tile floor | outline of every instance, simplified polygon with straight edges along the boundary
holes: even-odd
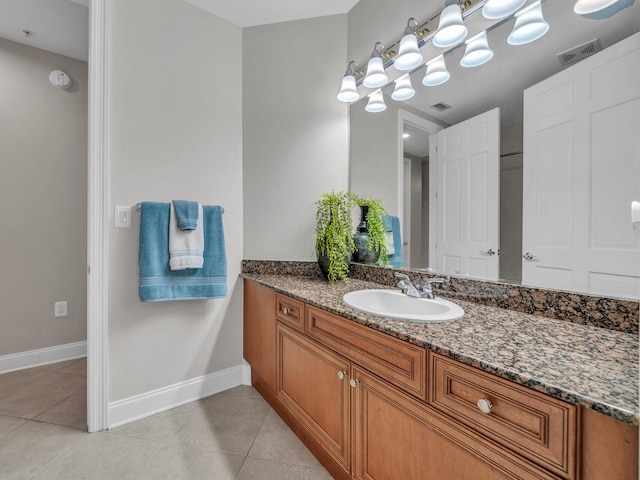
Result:
[[[149,480],[200,480],[328,480],[332,478],[252,387],[241,386],[109,431],[90,434],[86,433],[86,360],[80,359],[0,375],[0,479],[15,480],[29,479],[46,480],[60,479]]]

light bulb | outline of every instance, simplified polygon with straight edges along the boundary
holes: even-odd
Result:
[[[549,24],[544,20],[542,10],[541,3],[539,0],[515,14],[516,21],[512,32],[508,35],[507,42],[511,45],[521,45],[530,43],[540,38],[548,32],[549,28]]]
[[[409,74],[406,74],[401,77],[395,81],[395,87],[393,92],[391,96],[394,100],[398,101],[402,101],[407,100],[411,98],[415,95],[415,91],[412,86]]]
[[[420,65],[423,61],[423,57],[419,50],[417,38],[412,32],[403,36],[400,43],[399,52],[394,61],[394,67],[400,71],[409,71]]]
[[[427,69],[424,77],[422,83],[427,86],[437,86],[446,82],[451,77],[447,69],[443,55],[441,55],[427,63]]]
[[[363,81],[363,85],[368,88],[378,88],[383,86],[387,83],[388,79],[387,75],[385,74],[383,62],[380,57],[372,57],[368,63],[367,69],[367,73]]]
[[[369,100],[365,108],[367,112],[377,113],[386,110],[386,105],[384,102],[382,91],[379,89],[369,95]]]
[[[359,100],[359,95],[357,91],[355,77],[352,75],[345,75],[343,78],[341,88],[337,95],[337,99],[342,102],[349,103]]]
[[[466,48],[465,52],[459,64],[464,67],[474,67],[479,66],[489,61],[493,56],[493,51],[489,48],[486,30],[468,40],[466,43]]]
[[[483,7],[482,12],[483,16],[488,19],[500,19],[511,15],[520,9],[524,4],[526,0],[487,0]]]
[[[468,31],[463,22],[461,9],[457,2],[445,7],[440,16],[439,27],[432,40],[433,46],[445,48],[456,45],[463,41],[466,36]]]

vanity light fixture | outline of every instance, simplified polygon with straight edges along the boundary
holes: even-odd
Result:
[[[460,65],[464,67],[474,67],[482,65],[488,62],[493,56],[493,52],[489,46],[486,31],[483,32],[466,41],[466,49],[464,54],[460,61]]]
[[[586,18],[593,19],[605,19],[611,17],[621,10],[632,5],[635,0],[578,0],[574,6],[574,12]]]
[[[365,108],[367,112],[375,113],[380,112],[386,110],[386,103],[385,105],[383,94],[380,88],[369,95],[369,100]]]
[[[416,94],[411,84],[410,75],[425,66],[426,70],[421,82],[426,86],[439,86],[451,78],[443,57],[459,48],[469,32],[464,20],[479,17],[481,11],[484,19],[470,22],[474,29],[474,36],[466,40],[464,54],[459,62],[462,67],[474,67],[483,65],[492,59],[494,54],[488,43],[487,32],[495,26],[514,19],[515,23],[507,39],[509,45],[523,45],[539,39],[549,31],[549,25],[543,17],[542,0],[535,0],[522,8],[528,0],[445,0],[445,7],[441,12],[420,24],[412,17],[408,20],[402,36],[388,48],[376,41],[365,71],[351,60],[345,73],[337,99],[351,104],[361,98],[358,89],[359,84],[371,90],[365,110],[369,112],[380,112],[386,109],[382,90],[389,82],[389,76],[395,78],[391,98],[398,101],[408,100]],[[616,12],[633,4],[636,0],[575,0],[575,12],[589,18],[607,18]],[[447,49],[424,65],[423,55],[420,50],[429,44]],[[401,74],[386,75],[386,69],[392,64]],[[430,33],[431,25],[438,22],[436,33]],[[486,26],[484,31],[476,35],[478,25]],[[583,10],[595,12],[582,14]]]
[[[440,19],[438,29],[432,40],[433,46],[446,48],[456,45],[463,41],[468,32],[468,28],[464,25],[462,17],[462,10],[457,0],[447,0],[444,9],[440,15]]]
[[[511,45],[523,45],[534,41],[540,38],[547,33],[549,29],[549,25],[544,19],[540,0],[519,11],[515,15],[515,24],[512,32],[508,35],[507,42]]]
[[[425,75],[423,78],[422,83],[426,86],[437,86],[443,84],[450,78],[450,74],[447,69],[443,54],[427,63],[427,67]]]
[[[383,44],[379,42],[377,42],[374,47],[372,54],[367,66],[367,72],[363,82],[364,86],[371,88],[378,88],[383,86],[387,83],[388,79],[384,69],[384,63],[382,57],[385,53],[385,48]]]
[[[574,6],[574,12],[579,15],[582,15],[594,13],[604,9],[618,2],[618,0],[577,0]]]
[[[411,98],[415,95],[415,91],[412,86],[410,77],[408,73],[395,80],[395,86],[394,90],[391,95],[391,99],[398,101],[403,101],[407,100]]]
[[[357,101],[360,97],[356,87],[356,81],[355,77],[358,72],[358,65],[355,61],[351,61],[348,66],[343,78],[340,91],[337,95],[337,99],[342,102],[349,103]]]
[[[418,25],[416,19],[412,17],[408,21],[401,40],[398,54],[394,61],[394,67],[400,71],[409,71],[419,66],[423,61],[423,57],[419,50],[417,37],[416,33]]]
[[[487,0],[482,9],[483,16],[488,19],[500,19],[512,15],[522,7],[526,0]]]

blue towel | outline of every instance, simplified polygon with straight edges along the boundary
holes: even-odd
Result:
[[[222,218],[222,210],[220,206],[203,206],[204,248],[204,268],[175,271],[170,271],[168,238],[170,207],[170,203],[143,202],[141,206],[141,215],[139,257],[139,297],[144,302],[156,302],[160,301],[205,299],[226,297],[227,291],[227,263]]]
[[[182,231],[191,230],[195,230],[197,226],[198,216],[198,202],[182,200],[173,200],[174,209],[178,228]]]
[[[388,232],[392,232],[393,237],[394,253],[388,256],[389,262],[393,267],[398,268],[403,267],[402,246],[399,217],[387,215],[384,218],[386,230]]]

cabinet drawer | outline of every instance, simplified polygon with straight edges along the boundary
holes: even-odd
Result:
[[[422,348],[384,334],[311,306],[307,306],[306,319],[306,329],[307,335],[335,351],[343,355],[371,372],[400,387],[405,391],[426,401],[426,350]]]
[[[300,331],[304,331],[304,303],[281,294],[276,294],[276,318],[286,324]]]
[[[499,378],[442,356],[430,352],[429,358],[430,386],[428,402],[437,409],[553,472],[571,480],[576,477],[577,407]],[[490,413],[484,413],[476,403],[480,400],[485,400],[484,407]]]

